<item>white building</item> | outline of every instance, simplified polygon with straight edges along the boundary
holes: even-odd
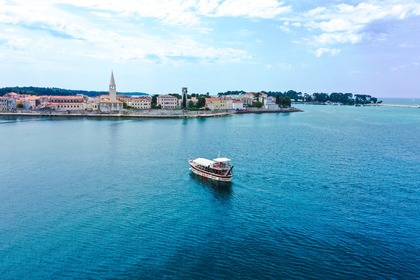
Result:
[[[232,103],[232,109],[237,110],[242,110],[244,109],[243,102],[240,100],[233,100]]]
[[[76,96],[50,96],[48,102],[48,107],[55,110],[70,111],[74,111],[85,110],[86,108],[85,100],[83,95],[78,95]]]
[[[266,96],[268,97],[264,98],[264,102],[263,105],[264,109],[271,110],[275,110],[279,109],[279,107],[276,103],[276,98],[272,96]]]
[[[14,109],[16,109],[16,100],[14,98],[6,97],[0,97],[0,111],[10,111]]]
[[[258,101],[264,104],[266,99],[267,99],[268,95],[262,92],[260,92],[258,97]]]
[[[158,107],[160,105],[162,109],[174,109],[178,107],[178,98],[174,96],[170,95],[163,95],[157,97],[157,103]]]

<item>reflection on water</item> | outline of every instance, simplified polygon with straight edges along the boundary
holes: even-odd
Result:
[[[230,200],[231,197],[233,192],[232,189],[232,183],[230,182],[221,182],[213,180],[207,178],[203,178],[203,177],[191,172],[190,175],[193,180],[203,187],[211,191],[215,198],[222,200]]]

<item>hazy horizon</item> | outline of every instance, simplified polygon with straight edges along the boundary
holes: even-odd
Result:
[[[22,0],[0,0],[0,61],[1,87],[28,86],[104,91],[108,89],[110,73],[114,71],[118,91],[157,94],[180,92],[182,87],[188,87],[189,92],[216,94],[230,90],[261,91],[286,91],[290,89],[307,93],[322,92],[350,92],[354,94],[366,94],[380,98],[420,98],[420,37],[415,35],[420,28],[420,3],[414,0],[360,1],[310,0],[296,1],[256,0],[163,0],[155,2],[126,0],[118,1],[44,0],[32,3]]]

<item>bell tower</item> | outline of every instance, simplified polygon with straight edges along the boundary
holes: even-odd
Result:
[[[116,91],[116,86],[114,77],[113,72],[112,70],[111,75],[109,87],[109,96],[110,101],[114,101],[117,100]]]

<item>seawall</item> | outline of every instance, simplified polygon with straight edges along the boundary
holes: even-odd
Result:
[[[109,113],[93,111],[41,111],[19,110],[16,112],[0,112],[0,116],[15,116],[38,117],[66,117],[101,118],[196,118],[219,117],[229,116],[235,114],[258,113],[280,113],[301,112],[301,110],[294,108],[283,108],[276,110],[268,110],[252,108],[252,110],[241,111],[227,110],[217,110],[213,111],[203,110],[199,111],[177,110],[163,110],[159,109],[141,110],[127,110],[117,113]]]

